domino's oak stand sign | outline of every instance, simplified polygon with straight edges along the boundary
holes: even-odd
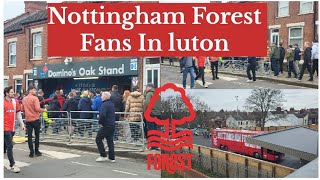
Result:
[[[72,62],[67,65],[63,64],[49,64],[42,66],[35,66],[33,69],[33,79],[39,79],[60,78],[64,78],[87,77],[91,77],[114,76],[138,76],[138,58],[122,58],[120,59],[100,60],[80,62]]]

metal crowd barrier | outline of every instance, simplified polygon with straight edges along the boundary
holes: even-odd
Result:
[[[69,116],[69,112],[65,111],[49,111],[42,113],[40,117],[41,125],[41,130],[40,141],[47,142],[69,142],[70,140],[70,136],[68,131],[69,123],[70,123]]]
[[[115,147],[115,151],[145,151],[145,143],[143,123],[143,117],[142,113],[134,113],[116,112],[116,117],[115,128],[114,139]],[[95,138],[97,133],[100,128],[98,117],[98,111],[70,111],[70,121],[69,125],[70,133],[69,131],[70,139],[70,143],[67,145],[74,146],[96,146]],[[131,122],[127,120],[126,116],[136,114],[141,117],[141,121],[137,122]],[[89,114],[87,119],[80,119],[80,113]]]
[[[100,128],[98,117],[99,112],[97,111],[47,111],[46,113],[42,113],[40,117],[41,126],[40,135],[40,142],[55,142],[64,143],[70,146],[96,146],[96,142],[95,140],[97,133]],[[116,117],[115,128],[114,139],[115,147],[115,151],[145,151],[145,143],[143,117],[143,113],[136,113],[116,112]],[[16,136],[27,137],[27,132],[21,130],[18,122],[16,120],[15,130]],[[140,116],[140,122],[129,122],[127,116],[134,115]],[[86,119],[80,119],[80,113],[85,113],[91,115]],[[106,149],[107,151],[107,146],[105,141]]]
[[[246,73],[247,68],[248,64],[248,60],[224,60],[224,62],[219,62],[219,71],[225,72],[238,73]],[[257,62],[256,70],[256,74],[260,76],[267,76],[271,74],[271,62],[267,60],[266,62],[265,60],[260,58]]]

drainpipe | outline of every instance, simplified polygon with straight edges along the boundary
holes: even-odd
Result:
[[[316,37],[316,32],[317,30],[315,22],[316,22],[316,18],[317,8],[317,3],[319,2],[315,1],[314,0],[313,6],[314,4],[313,10],[314,8],[313,19],[313,24],[314,28],[313,29],[314,33],[313,34],[313,40],[312,41],[316,39],[317,35]]]

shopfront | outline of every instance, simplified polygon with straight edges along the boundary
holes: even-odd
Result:
[[[139,73],[138,71],[139,67],[138,58],[121,58],[117,59],[111,59],[90,61],[76,62],[71,62],[67,64],[48,64],[41,66],[35,66],[33,69],[33,77],[34,85],[39,89],[43,89],[45,96],[47,96],[57,89],[64,89],[67,94],[72,89],[76,89],[80,91],[85,90],[95,90],[103,88],[107,89],[112,87],[114,85],[118,85],[121,94],[124,90],[130,90],[133,85],[137,85],[136,82],[139,82]]]

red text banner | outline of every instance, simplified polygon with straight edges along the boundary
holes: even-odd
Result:
[[[264,3],[215,3],[195,4],[135,3],[48,3],[48,55],[51,56],[225,56],[266,56],[267,38],[267,5]]]

